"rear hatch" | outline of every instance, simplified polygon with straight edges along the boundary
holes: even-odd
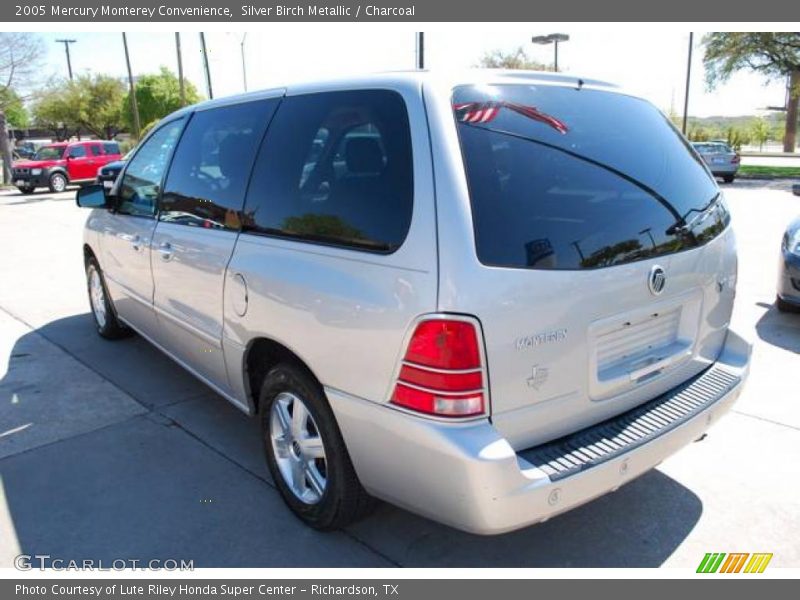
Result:
[[[469,191],[477,261],[473,267],[458,267],[446,285],[458,293],[441,292],[442,309],[476,314],[482,325],[488,364],[492,421],[516,449],[526,448],[588,426],[632,408],[683,382],[710,364],[721,349],[732,306],[736,265],[728,213],[718,188],[698,156],[665,116],[644,100],[603,89],[590,89],[577,82],[574,86],[512,84],[457,87],[453,105]]]

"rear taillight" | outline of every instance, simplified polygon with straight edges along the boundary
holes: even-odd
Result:
[[[741,160],[741,158],[739,154],[735,154],[731,161],[731,164],[739,164]]]
[[[393,404],[416,411],[444,417],[463,417],[484,414],[486,405],[485,390],[485,371],[482,362],[477,328],[471,321],[444,318],[425,320],[416,326],[407,348],[391,400]]]

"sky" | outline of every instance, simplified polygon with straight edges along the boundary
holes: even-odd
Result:
[[[346,24],[315,26],[266,25],[247,32],[244,45],[248,90],[275,87],[298,79],[413,68],[415,64],[415,32],[406,28]],[[689,34],[655,24],[617,30],[599,23],[593,28],[577,28],[561,25],[557,31],[570,34],[570,41],[559,45],[559,70],[617,83],[649,99],[664,111],[683,112]],[[426,68],[444,70],[468,68],[476,64],[484,52],[495,49],[510,51],[521,45],[534,60],[552,63],[553,47],[532,45],[530,36],[551,33],[544,23],[524,25],[438,25],[426,28]],[[784,104],[785,81],[766,82],[762,76],[742,72],[713,91],[706,90],[700,41],[704,32],[695,32],[688,114],[701,117],[765,114],[764,107]],[[45,74],[63,76],[67,74],[64,46],[54,41],[65,37],[77,40],[70,48],[74,73],[102,73],[125,77],[126,71],[121,32],[41,32],[47,50]],[[246,32],[207,31],[206,37],[214,97],[236,94],[244,90],[240,44]],[[175,33],[163,31],[134,31],[127,34],[134,75],[157,72],[161,64],[176,72]],[[198,31],[180,33],[185,76],[194,83],[202,94],[207,96]]]

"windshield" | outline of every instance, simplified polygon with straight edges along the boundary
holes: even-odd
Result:
[[[64,150],[64,146],[44,146],[38,150],[34,156],[34,160],[52,160],[59,159],[62,157]]]
[[[729,220],[723,202],[715,202],[719,190],[701,160],[667,119],[647,101],[625,95],[576,87],[518,85],[464,86],[455,90],[453,103],[470,191],[478,257],[484,264],[545,269],[575,269],[603,267],[670,253],[698,246],[722,231]]]

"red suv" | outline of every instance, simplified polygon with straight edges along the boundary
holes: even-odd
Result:
[[[41,147],[31,159],[18,161],[13,166],[13,183],[23,194],[31,194],[37,187],[48,187],[51,192],[63,192],[69,183],[93,182],[100,168],[110,162],[119,160],[121,156],[118,142],[93,140],[89,141],[55,143]]]

